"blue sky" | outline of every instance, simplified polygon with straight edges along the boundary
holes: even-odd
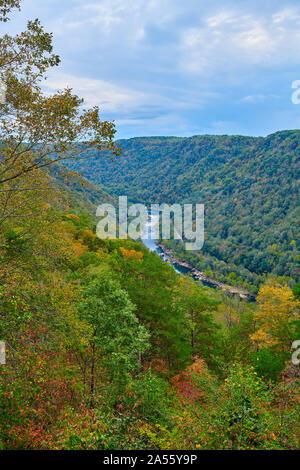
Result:
[[[61,66],[48,73],[47,92],[69,86],[86,100],[86,105],[99,105],[103,119],[115,119],[119,138],[153,135],[169,135],[188,136],[198,134],[227,134],[266,135],[278,130],[300,128],[300,106],[292,103],[292,82],[300,79],[300,1],[254,0],[226,1],[222,0],[22,0],[22,12],[13,15],[12,21],[1,27],[13,33],[21,30],[28,19],[39,18],[47,30],[54,33],[55,52],[61,56]]]

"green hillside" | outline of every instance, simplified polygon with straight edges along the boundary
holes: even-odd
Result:
[[[92,216],[95,215],[96,209],[99,204],[104,203],[116,204],[116,198],[105,191],[82,176],[78,176],[68,172],[63,167],[55,166],[50,171],[54,187],[59,191],[60,198],[64,207],[68,206],[79,213],[86,212]]]
[[[37,20],[28,22],[26,29],[18,35],[0,34],[0,81],[4,80],[0,107],[0,451],[21,450],[23,457],[34,451],[96,451],[97,462],[118,464],[115,459],[131,468],[140,463],[137,456],[128,464],[130,451],[145,450],[149,464],[174,463],[177,450],[181,465],[195,462],[188,458],[203,450],[299,450],[299,393],[300,283],[296,284],[296,233],[292,221],[296,215],[296,159],[299,154],[299,131],[282,132],[267,138],[234,137],[152,138],[123,141],[124,154],[113,162],[105,150],[121,155],[114,141],[114,122],[101,120],[97,107],[82,109],[83,100],[68,88],[52,93],[40,87],[49,70],[59,64],[60,58],[52,52],[52,37]],[[97,227],[96,207],[102,203],[116,204],[118,195],[127,194],[132,201],[159,202],[204,202],[206,206],[206,242],[202,252],[184,253],[182,246],[171,246],[177,257],[191,257],[191,263],[234,286],[244,283],[249,290],[257,290],[256,300],[250,303],[240,289],[227,289],[200,276],[198,282],[185,273],[179,274],[154,251],[150,251],[140,240],[100,238]],[[7,24],[11,11],[19,8],[20,0],[3,0],[0,5],[0,22]],[[69,168],[62,166],[67,158],[74,158]],[[264,279],[267,269],[270,276],[277,279]]]
[[[237,136],[196,136],[189,138],[163,137],[136,138],[117,142],[122,146],[123,154],[114,162],[107,156],[96,154],[90,159],[73,162],[69,166],[79,171],[90,180],[105,187],[114,195],[127,195],[131,200],[139,202],[198,203],[205,203],[205,243],[201,253],[183,253],[182,246],[177,247],[177,254],[186,257],[201,269],[211,274],[212,270],[222,281],[233,272],[257,285],[267,273],[295,278],[297,274],[297,228],[296,224],[299,169],[300,143],[300,130],[278,132],[264,138]]]

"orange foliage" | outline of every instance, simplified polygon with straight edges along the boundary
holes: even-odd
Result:
[[[67,218],[75,220],[77,222],[79,222],[80,219],[79,218],[77,215],[71,213],[66,215]]]
[[[79,241],[78,241],[74,243],[73,242],[72,247],[76,255],[77,256],[79,257],[80,256],[88,250],[88,247],[84,245]]]
[[[82,232],[82,236],[83,240],[85,238],[95,239],[96,237],[96,235],[92,232],[89,230],[87,229]]]
[[[121,255],[122,253],[123,258],[128,259],[134,259],[141,262],[143,261],[143,253],[132,249],[133,250],[128,250],[122,247],[120,247]]]

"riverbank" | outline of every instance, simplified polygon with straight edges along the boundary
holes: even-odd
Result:
[[[176,258],[175,257],[170,250],[160,243],[159,242],[155,242],[157,246],[162,252],[164,254],[165,260],[176,266],[180,266],[190,272],[195,280],[200,280],[205,284],[211,287],[219,289],[225,292],[228,292],[232,295],[238,295],[242,300],[255,301],[255,295],[241,288],[233,286],[228,285],[207,277],[204,273],[199,271],[186,261],[181,261]]]

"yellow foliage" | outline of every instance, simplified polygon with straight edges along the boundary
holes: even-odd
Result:
[[[258,305],[258,309],[254,316],[254,319],[258,328],[256,332],[251,337],[253,343],[260,347],[268,347],[280,344],[280,332],[284,326],[288,325],[292,321],[296,319],[298,315],[297,307],[299,306],[299,302],[294,297],[292,290],[286,285],[281,285],[273,281],[269,281],[260,288],[257,299]],[[290,345],[286,345],[286,347],[290,347]]]

